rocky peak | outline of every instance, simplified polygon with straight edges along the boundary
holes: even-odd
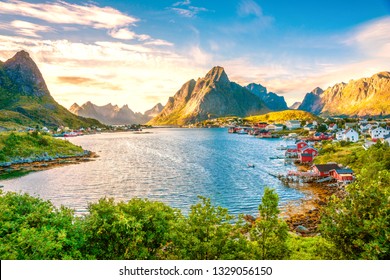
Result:
[[[245,87],[253,93],[259,96],[267,94],[267,88],[261,85],[262,84],[251,83],[249,84]]]
[[[390,72],[384,71],[382,72],[380,72],[372,76],[373,79],[377,78],[378,79],[384,78],[389,79],[390,77]]]
[[[215,66],[206,74],[205,79],[208,80],[215,82],[224,83],[222,84],[230,83],[230,81],[227,75],[224,70],[224,68],[219,66]]]
[[[310,92],[316,95],[320,95],[324,92],[321,88],[317,87]]]
[[[150,117],[154,117],[158,115],[163,109],[164,108],[162,104],[160,103],[159,103],[154,106],[154,107],[149,110],[145,111],[144,115]]]
[[[46,95],[50,95],[47,87],[42,75],[37,66],[30,56],[27,52],[22,50],[17,53],[10,59],[5,62],[3,66],[5,71],[9,77],[14,83],[16,87],[17,92],[24,95],[40,97]]]
[[[75,103],[70,107],[69,112],[70,110],[73,114],[74,113],[81,109],[81,107],[76,103]]]

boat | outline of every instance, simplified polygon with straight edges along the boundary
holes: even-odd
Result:
[[[256,166],[254,164],[248,163],[247,166],[249,168],[253,168]]]
[[[285,159],[285,157],[281,156],[272,156],[274,157],[270,157],[270,159]]]

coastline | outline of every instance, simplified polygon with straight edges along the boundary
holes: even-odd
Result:
[[[4,180],[10,178],[19,177],[27,174],[31,172],[41,171],[72,164],[78,164],[84,162],[92,161],[99,156],[94,152],[88,151],[84,151],[84,153],[75,155],[66,155],[55,157],[43,157],[35,159],[30,159],[25,162],[16,162],[8,163],[0,167],[0,180]]]
[[[324,184],[320,184],[310,183],[311,184],[293,185],[289,186],[305,193],[305,197],[298,201],[292,202],[281,209],[281,214],[283,218],[287,223],[291,231],[302,236],[315,236],[319,234],[318,225],[319,227],[322,210],[327,204],[332,195],[343,196],[343,189],[339,187],[330,187]]]

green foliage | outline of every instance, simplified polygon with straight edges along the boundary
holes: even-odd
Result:
[[[259,259],[282,259],[287,258],[289,253],[287,247],[286,241],[288,236],[288,228],[286,223],[278,217],[279,213],[278,204],[279,199],[277,193],[272,189],[266,188],[260,205],[259,206],[259,217],[251,230],[251,236],[257,246],[255,249],[255,257]]]
[[[327,126],[324,124],[320,124],[316,130],[318,132],[323,133],[327,131]]]
[[[95,258],[100,259],[112,260],[119,259],[157,259],[157,251],[170,240],[171,230],[176,217],[176,211],[160,202],[152,202],[147,200],[137,199],[133,199],[126,203],[123,202],[115,203],[113,199],[100,199],[98,203],[89,205],[89,210],[90,214],[86,217],[84,225],[84,231],[86,238],[85,254],[89,254]]]
[[[347,187],[347,196],[343,199],[333,198],[322,217],[321,230],[325,238],[331,240],[342,252],[345,259],[390,259],[390,234],[389,230],[390,222],[390,172],[387,170],[380,171],[373,174],[372,170],[364,169],[358,178],[356,183],[352,184]]]
[[[46,153],[50,156],[55,156],[56,154],[67,155],[75,155],[84,152],[82,148],[64,140],[54,138],[48,135],[44,135],[35,131],[32,133],[0,133],[0,161],[8,161],[14,158],[21,157],[25,158],[39,156]]]
[[[50,202],[44,201],[38,198],[34,198],[26,194],[22,195],[8,192],[3,194],[0,190],[0,259],[73,259],[82,257],[79,250],[80,244],[77,227],[74,223],[73,211],[66,208],[55,209]]]
[[[319,156],[315,158],[315,163],[319,164],[320,163],[335,162],[340,163],[353,169],[358,175],[363,167],[369,170],[376,171],[390,169],[390,148],[388,144],[379,142],[372,146],[367,151],[358,143],[354,143],[343,141],[341,141],[336,143],[324,142]]]
[[[229,215],[227,209],[220,207],[216,207],[212,205],[210,199],[200,197],[201,202],[191,207],[191,211],[188,218],[183,217],[177,222],[173,242],[166,248],[169,255],[166,255],[167,258],[201,260],[232,259],[244,259],[248,257],[249,245],[247,241],[241,233],[239,229],[239,222],[235,227],[232,223],[233,217]]]
[[[271,122],[284,122],[290,120],[297,119],[303,121],[305,124],[308,119],[309,121],[316,120],[320,120],[320,118],[308,112],[299,110],[284,110],[286,111],[273,112],[262,115],[253,116],[245,118],[244,120],[253,123],[264,122],[262,121]]]
[[[339,259],[340,255],[334,244],[326,239],[320,236],[310,237],[300,237],[295,234],[291,233],[288,237],[287,242],[288,250],[290,253],[289,259],[294,260],[326,260]]]

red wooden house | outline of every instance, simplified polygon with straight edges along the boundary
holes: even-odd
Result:
[[[264,122],[260,122],[254,125],[254,126],[258,128],[265,129],[268,124],[269,123]]]
[[[337,180],[337,181],[342,182],[348,183],[353,181],[354,177],[353,176],[353,171],[350,169],[334,169],[329,171],[330,175],[331,176]]]
[[[312,162],[314,157],[313,156],[312,154],[304,153],[299,153],[298,158],[301,163],[310,163]]]
[[[304,141],[299,141],[301,142],[296,143],[297,150],[300,151],[304,148],[308,146],[308,143]]]
[[[333,170],[340,169],[340,167],[335,163],[330,163],[328,164],[317,164],[312,166],[312,169],[313,171],[317,176],[326,177],[330,175],[330,171]]]
[[[316,157],[318,154],[318,150],[310,146],[306,146],[308,147],[305,147],[298,152],[305,154],[310,154],[314,157]]]

